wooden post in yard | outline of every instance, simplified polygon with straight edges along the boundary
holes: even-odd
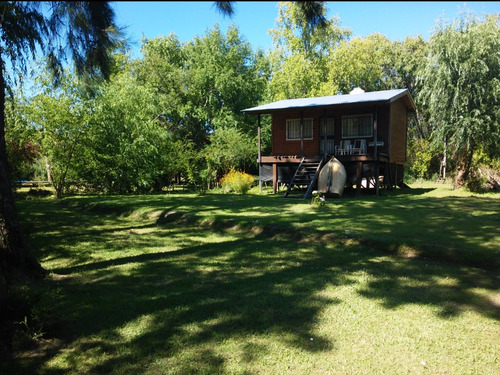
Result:
[[[273,194],[276,194],[278,189],[278,177],[277,164],[275,163],[272,164],[273,172]]]
[[[380,181],[379,177],[380,169],[378,152],[377,147],[378,138],[377,123],[377,106],[375,106],[375,116],[373,125],[374,141],[374,156],[376,163],[376,193],[377,197],[379,195],[380,185]]]
[[[300,128],[301,147],[301,157],[304,157],[304,122],[303,113],[301,110]]]
[[[327,156],[327,122],[326,113],[326,109],[324,110],[323,119],[323,132],[324,132],[323,136],[323,140],[324,156],[323,157],[326,162]]]
[[[361,194],[361,190],[362,176],[363,163],[362,161],[358,161],[356,164],[356,195],[360,195]]]
[[[258,158],[259,178],[259,192],[262,192],[262,180],[261,167],[262,169],[261,160],[261,118],[259,113],[258,116]]]

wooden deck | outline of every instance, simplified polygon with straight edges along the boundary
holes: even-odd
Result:
[[[347,173],[347,179],[346,188],[355,187],[356,194],[361,194],[361,189],[375,189],[377,195],[379,194],[379,190],[382,184],[386,188],[391,189],[402,182],[403,167],[390,162],[385,154],[378,154],[377,159],[372,155],[340,155],[334,156],[345,166]],[[291,180],[291,176],[281,177],[280,179],[278,169],[286,167],[295,171],[301,162],[302,157],[295,155],[278,155],[274,156],[262,156],[260,160],[260,165],[271,165],[273,177],[273,193],[277,194],[280,183],[289,184]],[[305,157],[307,161],[319,161],[323,159],[323,155],[309,155]],[[334,155],[329,155],[324,160],[326,163]]]

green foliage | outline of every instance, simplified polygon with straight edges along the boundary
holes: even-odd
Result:
[[[61,93],[45,92],[43,106],[41,97],[33,101],[32,106],[53,108],[43,113],[44,121],[72,124],[75,136],[71,136],[69,128],[50,136],[68,146],[60,147],[53,141],[51,154],[47,135],[42,155],[46,158],[54,176],[65,176],[66,181],[79,181],[88,188],[112,192],[139,192],[160,191],[180,176],[205,189],[215,185],[222,175],[235,168],[250,171],[256,166],[256,116],[244,116],[240,110],[268,100],[347,93],[357,85],[368,91],[406,86],[415,97],[418,113],[410,119],[407,174],[415,178],[428,178],[436,173],[436,163],[444,133],[449,136],[450,151],[457,157],[449,160],[449,166],[462,165],[455,159],[466,151],[482,149],[490,159],[495,159],[498,130],[498,112],[485,112],[485,106],[468,112],[471,121],[462,119],[458,113],[452,116],[454,125],[443,125],[443,118],[431,117],[430,113],[441,112],[445,105],[452,107],[463,99],[457,94],[453,103],[438,99],[444,91],[433,90],[441,78],[445,82],[445,69],[438,80],[429,73],[437,73],[455,55],[469,56],[445,86],[460,88],[460,92],[466,92],[467,82],[480,78],[481,71],[490,79],[488,89],[475,87],[473,103],[478,102],[478,94],[483,95],[490,108],[498,108],[497,54],[493,51],[498,28],[493,18],[485,18],[485,27],[475,20],[464,20],[453,27],[442,24],[432,39],[432,47],[419,36],[392,42],[380,33],[350,40],[351,31],[341,27],[339,19],[333,18],[317,27],[309,22],[299,2],[280,3],[276,29],[272,30],[275,49],[266,57],[262,51],[254,52],[235,26],[229,27],[224,35],[216,25],[204,35],[182,44],[175,35],[144,40],[142,48],[144,59],[129,62],[125,55],[115,55],[110,84],[94,85],[96,96],[91,99],[79,94],[75,85],[60,89],[65,92],[58,104],[53,101]],[[41,145],[34,133],[23,135],[11,126],[7,138],[14,142],[9,145],[11,155],[28,144]],[[18,157],[16,175],[33,175],[34,165],[38,166],[38,174],[44,170],[44,158],[25,164]],[[262,120],[262,148],[264,154],[271,152],[270,119],[264,116]],[[473,134],[474,140],[456,142],[461,136],[449,135],[451,128],[463,128],[462,135]],[[439,52],[454,44],[454,53],[442,52],[443,60],[439,60]],[[435,144],[428,144],[432,124],[436,129],[434,136]],[[326,8],[320,3],[315,10],[324,15]],[[93,118],[83,114],[83,107],[88,108]],[[461,77],[457,85],[451,81],[454,76]],[[441,102],[430,106],[431,97]],[[476,75],[471,71],[474,64],[478,66]],[[63,114],[63,106],[72,109]],[[494,93],[487,98],[486,91]]]
[[[449,24],[440,23],[429,41],[429,51],[428,62],[422,77],[423,87],[420,93],[422,102],[429,108],[430,118],[435,127],[434,139],[439,142],[446,137],[454,156],[458,160],[457,183],[458,187],[466,181],[474,154],[480,146],[492,157],[499,156],[500,133],[498,120],[500,113],[500,28],[498,24],[498,15],[490,15],[481,20],[469,14],[464,14],[462,18]]]
[[[41,155],[46,165],[47,178],[55,188],[57,197],[61,198],[64,192],[68,188],[70,181],[76,178],[74,166],[75,156],[81,153],[82,140],[88,130],[89,103],[84,94],[76,77],[61,79],[57,88],[53,86],[49,77],[49,73],[45,72],[44,76],[39,76],[38,83],[41,93],[34,97],[21,111],[26,119],[26,125],[31,133],[34,133],[33,141],[39,146]]]
[[[314,207],[319,208],[325,206],[326,202],[326,199],[324,194],[320,192],[313,192],[312,195],[311,203]]]
[[[126,71],[113,78],[111,82],[102,88],[102,95],[97,98],[91,122],[91,129],[85,145],[86,149],[80,164],[83,178],[95,188],[111,192],[129,193],[134,192],[149,192],[169,185],[172,178],[186,167],[187,159],[186,155],[192,151],[191,143],[173,139],[169,132],[156,120],[157,108],[157,98],[149,87],[138,85],[134,77]]]
[[[339,46],[332,48],[331,55],[328,64],[328,79],[323,86],[322,91],[324,95],[334,95],[340,92],[346,94],[356,87],[360,87],[366,91],[375,91],[393,88],[394,84],[391,68],[393,57],[393,45],[386,37],[380,34],[372,34],[365,38],[356,38],[346,41],[341,41]]]
[[[473,158],[469,177],[465,185],[466,189],[472,192],[476,192],[481,193],[494,190],[500,190],[500,158],[491,158],[483,148],[479,148]]]
[[[257,150],[257,143],[255,137],[251,137],[245,134],[237,128],[226,127],[228,128],[220,128],[214,131],[209,137],[209,143],[203,151],[206,156],[208,166],[213,170],[217,171],[217,175],[221,176],[233,169],[238,169],[248,170],[250,166],[255,165]]]
[[[276,22],[277,28],[270,30],[276,50],[281,57],[290,56],[303,53],[307,59],[321,58],[327,56],[330,48],[351,35],[350,29],[340,27],[340,19],[333,17],[329,20],[325,20],[319,27],[310,23],[307,18],[299,2],[280,2],[278,5],[278,16]],[[316,11],[324,17],[326,13],[326,8],[325,4],[321,3]]]
[[[241,113],[242,109],[255,105],[256,101],[261,97],[267,77],[260,71],[258,61],[262,56],[258,54],[253,54],[251,47],[240,35],[236,27],[229,27],[226,35],[221,34],[217,26],[204,37],[195,39],[186,45],[185,49],[187,57],[189,94],[189,100],[186,104],[189,111],[193,112],[193,117],[203,126],[205,133],[222,127],[237,126],[247,134],[251,128],[248,117]]]
[[[324,66],[324,61],[316,59],[308,59],[304,53],[299,52],[285,59],[276,69],[268,86],[267,91],[267,95],[270,101],[280,100],[292,98],[312,97],[320,95],[319,88],[326,78],[326,70]]]
[[[233,170],[223,176],[221,180],[221,186],[224,192],[228,193],[231,192],[235,192],[241,194],[245,194],[249,191],[252,186],[254,182],[254,177],[246,173],[239,171]]]
[[[145,60],[129,62],[124,55],[114,55],[115,66],[110,81],[96,85],[93,97],[88,97],[75,80],[61,79],[57,88],[53,87],[48,72],[40,82],[42,93],[18,111],[18,118],[31,122],[25,128],[33,130],[27,140],[34,140],[41,146],[43,158],[50,167],[48,171],[59,196],[72,184],[93,191],[116,192],[120,193],[160,191],[180,176],[187,178],[199,188],[205,189],[216,184],[219,177],[233,168],[254,168],[257,151],[255,138],[256,118],[242,114],[240,110],[255,105],[266,81],[265,64],[261,54],[253,54],[248,43],[241,39],[236,28],[230,28],[226,37],[216,28],[204,36],[182,46],[174,36],[144,41]]]
[[[7,153],[10,169],[10,175],[13,180],[33,180],[35,175],[33,167],[40,154],[40,147],[32,142],[30,141],[16,143],[14,140],[10,140],[6,143]]]
[[[243,115],[241,110],[255,105],[262,95],[267,79],[268,66],[261,52],[253,53],[251,47],[240,35],[236,27],[229,27],[225,36],[216,26],[205,35],[182,45],[174,35],[145,40],[142,49],[145,57],[143,61],[136,63],[133,69],[137,74],[140,83],[155,93],[157,119],[173,138],[183,141],[189,140],[194,148],[185,169],[189,181],[202,191],[214,185],[222,175],[234,168],[246,169],[255,165],[257,150],[255,138],[256,117]]]
[[[304,97],[313,97],[321,93],[320,88],[321,84],[326,81],[328,76],[327,63],[330,48],[334,48],[343,40],[350,36],[351,31],[340,27],[340,20],[335,18],[325,21],[322,27],[313,27],[307,20],[298,2],[280,2],[279,7],[279,13],[276,23],[278,28],[271,30],[273,38],[275,49],[270,56],[273,68],[273,73],[268,88],[267,101]],[[318,8],[324,16],[327,10],[322,3]]]
[[[241,37],[236,27],[229,27],[225,36],[216,26],[201,37],[197,37],[192,41],[181,45],[174,35],[146,40],[142,49],[145,56],[144,60],[137,64],[136,70],[140,81],[145,85],[152,88],[158,96],[159,104],[159,118],[165,122],[165,126],[178,137],[191,139],[198,149],[204,148],[208,134],[221,127],[236,127],[245,133],[254,134],[256,118],[242,114],[241,110],[255,105],[263,93],[267,79],[268,68],[261,52],[253,53],[251,46]]]
[[[36,131],[37,130],[27,124],[27,119],[23,110],[27,105],[27,101],[23,98],[22,91],[22,87],[19,87],[15,97],[7,97],[5,112],[5,138],[7,158],[9,165],[11,180],[32,180],[36,174],[34,166],[41,156],[40,151],[40,146],[37,140]]]
[[[401,88],[407,88],[414,98],[419,88],[417,78],[422,71],[427,61],[428,47],[428,43],[423,39],[421,35],[414,37],[406,37],[402,42],[398,41],[393,41],[393,50],[392,61],[388,64],[387,68],[394,72],[395,86]]]
[[[407,163],[405,167],[405,172],[408,177],[415,179],[428,179],[433,175],[439,172],[439,171],[433,168],[433,159],[436,159],[435,150],[430,147],[430,141],[422,138],[416,138],[408,140],[407,153]]]
[[[487,178],[479,173],[478,172],[477,170],[472,170],[468,179],[465,186],[469,191],[477,193],[482,193],[486,191],[485,187],[487,183]]]

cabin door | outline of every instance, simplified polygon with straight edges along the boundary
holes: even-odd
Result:
[[[330,118],[320,118],[320,132],[319,143],[320,145],[319,149],[321,155],[325,153],[325,137],[326,139],[326,154],[334,154],[335,149],[334,136],[334,125],[335,125],[333,116]],[[324,136],[326,131],[326,137]]]

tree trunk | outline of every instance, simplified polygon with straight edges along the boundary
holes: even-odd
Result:
[[[45,156],[45,166],[47,177],[47,181],[50,183],[52,183],[51,168],[48,158],[48,157]]]
[[[5,305],[5,301],[7,297],[7,287],[14,268],[19,268],[27,272],[29,276],[39,277],[44,275],[45,271],[41,266],[31,255],[21,229],[18,219],[11,183],[6,151],[5,132],[5,82],[3,74],[3,61],[0,55],[0,302],[1,310]]]
[[[470,173],[470,169],[472,164],[473,153],[473,149],[471,146],[470,148],[466,147],[461,159],[459,168],[458,168],[455,179],[455,189],[459,188],[464,187],[467,182]]]

